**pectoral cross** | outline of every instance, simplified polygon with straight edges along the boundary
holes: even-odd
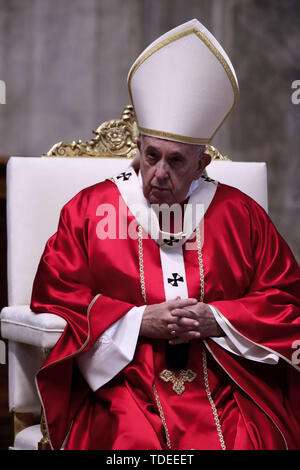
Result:
[[[160,378],[166,382],[172,381],[173,385],[172,389],[176,394],[180,395],[185,391],[185,387],[184,384],[186,381],[191,382],[194,380],[197,375],[198,374],[194,373],[191,369],[185,370],[183,369],[177,372],[171,370],[165,369],[160,373]]]

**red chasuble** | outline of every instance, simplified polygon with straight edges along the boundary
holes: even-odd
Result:
[[[62,316],[67,322],[67,327],[37,375],[37,384],[44,410],[52,449],[83,449],[300,449],[299,366],[292,360],[296,341],[300,339],[299,268],[291,252],[262,208],[246,195],[231,187],[219,184],[204,218],[204,244],[202,248],[204,285],[204,302],[212,305],[232,328],[252,342],[279,356],[279,364],[272,365],[249,360],[225,350],[209,338],[191,341],[187,369],[195,374],[194,380],[184,382],[184,391],[180,395],[174,392],[172,381],[167,382],[159,376],[167,367],[165,357],[166,341],[139,338],[133,360],[113,378],[96,392],[92,392],[78,370],[75,358],[89,350],[103,332],[133,307],[145,305],[141,283],[140,257],[142,248],[143,266],[143,280],[148,305],[165,301],[165,296],[159,247],[153,239],[145,237],[141,246],[137,237],[126,238],[118,232],[136,222],[129,211],[119,212],[120,194],[116,185],[110,180],[80,191],[62,210],[57,234],[53,235],[47,243],[34,283],[31,308],[35,312],[48,312]],[[201,285],[198,250],[187,250],[183,244],[184,263],[189,297],[200,299]],[[99,239],[100,205],[114,205],[116,212],[115,237]]]

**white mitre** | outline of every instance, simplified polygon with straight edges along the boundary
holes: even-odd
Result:
[[[136,115],[139,131],[144,134],[176,141],[197,144],[209,144],[218,130],[235,106],[238,95],[238,84],[236,74],[228,56],[213,35],[198,21],[194,19],[173,29],[157,39],[144,50],[131,67],[128,76],[128,86],[131,99]]]

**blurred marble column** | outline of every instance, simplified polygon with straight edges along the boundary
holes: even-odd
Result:
[[[241,2],[235,0],[232,11],[234,32],[232,54],[240,84],[240,97],[238,106],[230,121],[230,142],[229,151],[234,160],[259,161],[266,161],[268,168],[269,198],[269,213],[279,231],[288,242],[299,261],[300,259],[299,235],[300,231],[300,187],[299,183],[300,163],[299,153],[300,145],[300,106],[292,103],[292,82],[300,78],[300,4],[298,0],[245,0]]]
[[[235,66],[233,45],[234,33],[233,14],[234,0],[228,0],[224,2],[223,0],[211,0],[211,18],[210,25],[211,31],[222,46],[232,61],[234,68]],[[214,138],[214,142],[213,144],[223,152],[226,153],[230,152],[231,148],[231,134],[230,130],[231,122],[231,115],[225,122]]]
[[[80,138],[89,140],[92,136],[92,130],[105,120],[119,117],[123,108],[129,102],[126,79],[130,65],[138,53],[141,42],[139,38],[140,28],[136,27],[139,10],[138,6],[139,0],[71,0],[29,0],[25,2],[21,0],[0,1],[0,79],[4,80],[7,86],[7,104],[0,107],[0,135],[1,143],[0,154],[39,155],[47,150],[56,142],[61,140],[70,141]]]

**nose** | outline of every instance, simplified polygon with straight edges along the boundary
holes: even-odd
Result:
[[[158,180],[166,180],[169,176],[168,169],[168,165],[163,161],[158,161],[155,170],[155,175]]]

